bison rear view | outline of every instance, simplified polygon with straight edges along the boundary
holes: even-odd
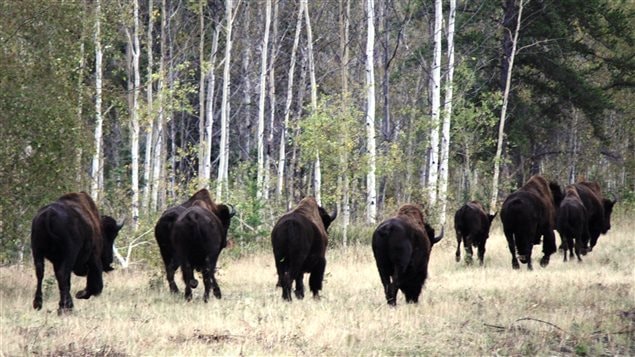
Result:
[[[70,293],[71,283],[71,271],[79,276],[86,276],[86,287],[76,294],[76,298],[85,299],[99,295],[103,289],[102,271],[112,271],[114,241],[123,224],[118,224],[111,216],[101,216],[92,198],[84,192],[66,194],[54,202],[41,208],[37,213],[32,222],[31,235],[31,247],[37,280],[37,285],[32,307],[37,310],[41,309],[43,301],[42,288],[42,282],[44,274],[44,260],[48,259],[53,265],[60,293],[58,312],[60,314],[72,311],[73,303]]]

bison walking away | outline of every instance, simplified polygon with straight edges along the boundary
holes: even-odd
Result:
[[[473,254],[472,247],[477,247],[478,251],[478,258],[481,266],[484,262],[484,258],[486,241],[489,236],[490,226],[496,214],[492,215],[486,213],[481,204],[477,201],[472,201],[459,208],[455,214],[454,221],[457,242],[456,261],[459,262],[461,255],[460,250],[461,242],[463,242],[466,253],[465,260],[466,264],[471,264]]]
[[[331,223],[337,216],[337,209],[330,216],[325,209],[319,206],[313,197],[307,197],[300,201],[296,208],[282,216],[276,223],[271,234],[272,244],[278,278],[278,286],[282,286],[282,296],[284,300],[291,301],[291,292],[292,284],[295,280],[295,297],[301,300],[304,296],[304,288],[303,279],[304,273],[310,273],[309,286],[314,298],[319,298],[319,292],[322,288],[322,285],[326,263],[325,254],[328,241],[327,231]]]
[[[65,194],[56,201],[40,209],[32,221],[31,236],[31,246],[37,279],[37,286],[33,303],[33,308],[39,310],[42,306],[42,282],[44,274],[44,259],[48,259],[53,265],[60,293],[58,313],[70,312],[74,306],[70,293],[71,283],[71,271],[79,276],[87,276],[86,288],[76,293],[76,298],[85,299],[99,295],[103,289],[102,271],[112,271],[113,254],[112,250],[114,241],[123,224],[117,224],[113,218],[108,216],[101,216],[94,202],[86,192]]]
[[[172,242],[172,231],[174,224],[179,216],[197,201],[203,202],[206,206],[211,207],[213,212],[218,214],[217,210],[223,206],[221,205],[217,206],[212,200],[209,191],[205,189],[201,189],[194,194],[185,202],[180,205],[167,209],[162,215],[157,222],[154,229],[155,237],[159,247],[161,256],[166,270],[166,276],[169,286],[171,292],[178,293],[178,288],[174,280],[174,274],[180,263],[177,260],[175,256],[176,250]]]
[[[558,184],[553,182],[549,183],[543,176],[535,175],[530,178],[526,184],[506,198],[502,206],[500,215],[508,245],[512,258],[512,265],[515,270],[519,268],[518,260],[527,264],[528,269],[532,270],[532,262],[531,257],[533,245],[540,244],[542,235],[543,256],[540,261],[541,266],[547,266],[551,255],[556,251],[555,237],[554,233],[556,216],[556,210],[562,199],[562,192]]]
[[[218,205],[202,200],[196,200],[179,215],[173,225],[171,235],[171,242],[174,249],[173,259],[180,265],[185,285],[185,298],[190,301],[192,297],[192,288],[197,288],[198,282],[194,277],[194,270],[202,272],[204,287],[204,301],[208,302],[210,289],[216,298],[221,298],[221,291],[215,278],[216,264],[221,250],[227,246],[227,232],[234,212],[227,205]]]
[[[373,233],[372,242],[372,247],[380,277],[388,304],[395,306],[398,289],[402,291],[405,296],[407,303],[417,303],[423,286],[427,277],[429,259],[432,245],[441,240],[443,233],[438,237],[434,237],[434,230],[425,222],[423,214],[420,208],[411,204],[401,206],[396,216],[381,223]]]
[[[567,250],[571,259],[573,257],[574,247],[578,261],[582,261],[580,254],[586,254],[590,237],[587,219],[588,221],[587,211],[581,199],[575,186],[570,185],[565,188],[565,196],[557,210],[557,215],[556,228],[560,235],[562,242],[562,247],[564,251],[564,261],[567,261]]]
[[[597,243],[600,234],[606,234],[611,227],[610,218],[616,200],[611,200],[603,197],[599,184],[595,182],[579,182],[574,185],[587,211],[587,220],[590,237],[590,243],[589,252],[593,249]]]

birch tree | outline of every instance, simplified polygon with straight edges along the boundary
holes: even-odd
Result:
[[[94,143],[95,149],[92,162],[91,177],[92,177],[91,192],[91,196],[95,201],[99,201],[102,190],[103,176],[102,133],[103,122],[102,109],[102,82],[103,70],[102,66],[103,54],[101,39],[101,0],[95,0],[95,31],[94,35],[95,53],[95,120]]]
[[[339,0],[339,29],[340,35],[341,77],[342,105],[349,105],[350,97],[348,86],[349,76],[348,68],[349,56],[349,49],[350,7],[350,0]],[[348,171],[345,167],[348,161],[348,154],[345,150],[340,159],[341,168],[343,173],[340,177],[342,194],[341,209],[337,208],[342,212],[342,227],[343,245],[347,247],[347,229],[350,222],[350,180]],[[342,108],[342,112],[346,109],[347,108]]]
[[[147,71],[146,88],[146,105],[147,109],[146,114],[145,142],[145,151],[143,177],[144,187],[143,191],[142,204],[143,209],[147,212],[150,200],[151,182],[152,155],[153,147],[154,122],[153,101],[153,68],[154,62],[152,45],[153,41],[154,11],[154,0],[148,0],[148,24],[146,42]]]
[[[233,11],[233,5],[232,0],[225,0],[226,18],[226,41],[223,76],[223,88],[221,106],[221,129],[220,148],[218,174],[217,179],[216,198],[220,200],[222,196],[223,190],[227,188],[228,172],[229,136],[228,130],[230,109],[229,97],[230,93],[230,73],[231,53],[232,41]]]
[[[264,133],[265,125],[265,106],[266,90],[267,68],[267,63],[271,17],[271,11],[272,7],[271,0],[266,0],[265,5],[265,17],[264,32],[261,47],[261,66],[259,86],[258,118],[257,131],[257,198],[263,198],[265,195],[265,187],[264,183],[265,173],[265,137]]]
[[[278,171],[277,194],[279,199],[281,196],[284,183],[286,160],[286,143],[289,127],[289,119],[293,97],[294,76],[296,63],[296,57],[302,25],[304,2],[301,1],[298,6],[298,10],[294,40],[290,57],[289,73],[287,81],[287,92],[285,104],[283,124],[280,136],[279,148]]]
[[[204,154],[203,178],[205,181],[205,187],[207,187],[211,178],[212,141],[214,117],[213,119],[214,98],[216,79],[215,66],[216,68],[216,57],[218,50],[218,44],[221,25],[215,24],[214,31],[212,38],[212,44],[211,48],[209,69],[207,75],[207,94],[206,99],[205,130],[202,146],[203,146]]]
[[[199,0],[198,6],[199,24],[199,93],[199,110],[198,114],[199,118],[199,142],[200,140],[198,151],[198,175],[199,187],[203,188],[207,188],[207,181],[204,176],[205,158],[205,137],[206,133],[205,118],[205,100],[206,96],[205,85],[206,76],[205,63],[205,29],[204,6],[205,0]]]
[[[132,225],[135,232],[138,226],[139,210],[139,129],[139,107],[140,83],[140,54],[141,50],[139,40],[139,0],[133,0],[133,17],[134,25],[132,37],[133,75],[134,84],[133,91],[133,103],[132,107],[130,128],[131,146],[131,180],[132,200],[131,204],[132,214]]]
[[[448,18],[447,41],[447,50],[448,66],[447,77],[445,83],[445,91],[444,114],[442,129],[441,148],[440,179],[439,177],[439,198],[441,202],[440,224],[443,226],[446,222],[448,177],[449,169],[450,128],[451,124],[453,97],[454,52],[454,35],[456,8],[456,0],[450,0],[450,6]]]
[[[270,107],[269,134],[266,142],[267,148],[265,152],[264,186],[264,199],[265,201],[269,199],[270,186],[271,181],[270,177],[271,173],[271,165],[273,160],[271,147],[273,146],[274,134],[277,112],[275,72],[275,66],[278,50],[278,8],[279,10],[278,1],[276,1],[273,8],[272,31],[272,36],[273,40],[269,57],[269,90],[268,92]],[[277,198],[280,198],[279,194]]]
[[[489,212],[492,214],[496,211],[498,194],[498,190],[503,142],[504,144],[504,133],[509,95],[511,84],[512,71],[521,24],[524,0],[520,0],[518,8],[518,14],[516,17],[516,26],[512,36],[511,32],[507,33],[513,37],[511,44],[511,50],[508,57],[503,59],[503,62],[507,61],[506,66],[507,70],[504,83],[503,101],[500,115],[496,154],[494,158],[494,170],[492,182],[492,188]],[[507,1],[508,11],[512,11],[512,8],[508,8],[514,6],[515,1]],[[505,27],[504,31],[512,31]]]
[[[152,181],[151,207],[154,212],[158,209],[159,201],[159,195],[162,188],[161,183],[163,176],[164,169],[162,164],[165,150],[164,144],[165,138],[165,116],[166,112],[165,99],[165,85],[167,53],[167,19],[169,15],[167,7],[167,0],[161,0],[161,23],[159,73],[157,85],[158,99],[158,110],[156,130],[156,139],[154,149]]]
[[[302,6],[304,10],[306,24],[307,38],[307,55],[308,59],[311,94],[311,109],[314,114],[317,110],[317,85],[315,75],[315,67],[313,49],[313,39],[308,6],[307,0],[301,0]],[[321,173],[320,154],[318,150],[314,164],[314,195],[318,204],[321,204]]]
[[[375,90],[374,67],[374,42],[375,38],[374,15],[374,0],[367,0],[367,31],[366,54],[366,75],[367,97],[366,130],[367,134],[368,167],[368,171],[366,179],[367,187],[367,198],[366,207],[367,215],[366,219],[368,223],[375,224],[377,214],[376,189],[376,155],[375,132]]]
[[[439,133],[440,111],[440,91],[441,71],[442,11],[442,0],[435,0],[435,12],[433,41],[434,45],[433,56],[432,71],[430,79],[431,101],[430,141],[430,153],[428,167],[428,187],[429,201],[428,203],[430,207],[436,207],[437,197],[438,166],[439,164]]]

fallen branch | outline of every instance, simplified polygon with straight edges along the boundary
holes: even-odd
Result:
[[[552,323],[538,319],[527,317],[522,318],[518,319],[511,324],[522,321],[527,321],[527,320],[531,321],[535,321],[543,323],[549,325],[558,329],[559,330],[564,332],[564,330],[558,326]]]

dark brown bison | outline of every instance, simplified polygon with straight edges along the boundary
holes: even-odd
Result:
[[[586,254],[588,247],[590,236],[588,228],[588,220],[587,211],[581,199],[575,186],[569,185],[565,187],[565,195],[557,210],[557,215],[556,228],[561,238],[564,255],[564,261],[567,261],[567,251],[572,259],[574,250],[577,257],[578,261],[582,261],[580,255]]]
[[[434,237],[434,231],[425,221],[421,210],[417,205],[407,204],[401,207],[395,217],[388,219],[380,224],[373,233],[372,242],[372,247],[380,277],[388,304],[395,306],[398,289],[403,292],[407,303],[417,303],[423,286],[427,277],[427,271],[432,245],[441,240],[443,233],[438,237]]]
[[[71,283],[71,271],[79,276],[87,276],[86,288],[77,292],[76,298],[85,299],[99,295],[103,289],[102,271],[112,271],[113,254],[112,250],[114,241],[123,224],[117,224],[113,218],[108,216],[101,216],[94,202],[86,192],[65,194],[56,201],[40,209],[32,221],[31,238],[31,247],[37,279],[37,286],[33,303],[33,308],[39,310],[42,306],[42,282],[44,274],[44,258],[48,259],[53,265],[60,293],[58,313],[70,312],[74,306],[70,293]]]
[[[304,286],[303,279],[304,273],[310,273],[309,286],[314,298],[319,298],[319,291],[322,289],[322,285],[326,263],[325,254],[328,242],[327,230],[332,222],[337,216],[337,209],[330,216],[325,209],[319,206],[313,197],[307,197],[300,201],[296,208],[282,216],[276,223],[271,234],[272,244],[278,278],[278,286],[282,286],[282,296],[284,300],[291,301],[291,292],[292,284],[295,280],[295,297],[301,300],[304,296]]]
[[[562,192],[558,184],[553,182],[549,183],[543,176],[535,175],[530,178],[526,184],[506,198],[502,206],[500,215],[508,245],[512,258],[512,265],[515,270],[519,268],[518,260],[527,264],[528,269],[532,269],[531,257],[533,245],[540,244],[542,235],[543,256],[540,261],[541,266],[547,266],[551,255],[556,251],[555,237],[554,233],[556,217],[556,210],[562,199]]]
[[[205,290],[203,298],[207,303],[211,289],[216,298],[221,298],[221,291],[215,278],[216,264],[221,250],[227,246],[227,233],[233,213],[229,206],[212,204],[203,200],[196,200],[178,216],[172,228],[171,241],[174,251],[173,259],[180,265],[185,285],[185,298],[190,301],[192,297],[192,288],[197,288],[198,282],[194,277],[194,270],[201,271]]]
[[[460,248],[462,241],[466,252],[465,261],[468,265],[472,264],[472,258],[473,254],[472,247],[477,247],[478,251],[478,257],[480,265],[483,265],[484,259],[486,241],[489,236],[490,227],[492,222],[496,215],[487,214],[478,200],[467,203],[457,210],[454,217],[454,224],[457,242],[456,261],[459,262],[461,257]]]
[[[214,204],[207,189],[201,189],[194,194],[186,201],[180,205],[167,209],[162,215],[157,222],[154,229],[155,237],[159,247],[161,256],[166,270],[166,276],[169,286],[171,292],[178,293],[178,288],[174,280],[174,275],[176,270],[180,265],[179,261],[175,258],[176,250],[172,241],[172,232],[174,224],[180,215],[189,208],[197,201],[203,202],[206,206],[211,207],[213,212],[218,214],[217,210],[223,205],[218,206]],[[236,212],[231,208],[232,215]]]
[[[603,197],[599,184],[595,182],[579,182],[574,185],[587,211],[587,216],[588,228],[590,236],[590,243],[589,252],[593,249],[597,243],[600,234],[606,234],[611,227],[610,218],[616,200],[611,200]]]

